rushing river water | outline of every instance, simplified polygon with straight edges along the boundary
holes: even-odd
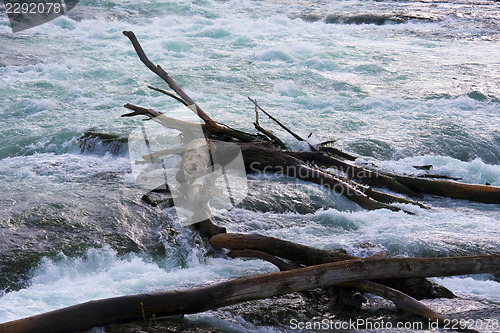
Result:
[[[144,191],[135,185],[127,148],[93,139],[83,144],[79,139],[87,130],[125,136],[140,126],[141,119],[120,118],[126,102],[162,111],[173,117],[187,117],[188,110],[181,110],[175,101],[146,87],[150,84],[164,89],[164,83],[141,63],[122,30],[133,30],[153,62],[162,65],[201,107],[215,119],[245,131],[253,131],[254,111],[248,95],[303,136],[313,132],[312,141],[336,139],[338,147],[364,157],[356,163],[371,163],[393,172],[415,174],[414,165],[433,164],[433,172],[459,178],[464,182],[500,186],[500,9],[497,1],[448,1],[218,0],[178,1],[138,0],[116,1],[83,0],[66,16],[28,30],[12,34],[6,15],[0,15],[0,263],[0,323],[90,300],[122,295],[203,285],[236,277],[276,271],[274,267],[262,261],[205,257],[205,250],[194,242],[191,232],[172,223],[171,211],[151,208],[140,200]],[[341,197],[316,186],[273,176],[251,176],[248,180],[249,194],[243,204],[216,217],[230,232],[255,232],[326,249],[341,248],[351,254],[365,256],[384,250],[391,256],[429,257],[455,255],[500,253],[500,206],[432,197],[423,200],[432,210],[409,207],[416,215],[385,210],[365,211]],[[426,301],[435,309],[459,319],[500,319],[500,284],[498,276],[483,275],[435,279],[461,297],[457,300]],[[289,322],[276,322],[271,325],[220,310],[186,318],[227,331],[282,331],[290,328]],[[298,150],[302,147],[268,119],[260,120]]]

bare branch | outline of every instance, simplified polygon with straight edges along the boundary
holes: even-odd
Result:
[[[253,102],[256,107],[264,113],[271,119],[274,121],[281,127],[286,131],[296,138],[299,141],[306,141],[301,137],[287,127],[283,124],[277,119],[271,115],[266,111],[259,106],[256,100],[252,99],[253,98],[248,97],[249,100]]]
[[[267,261],[273,264],[281,270],[279,271],[284,271],[294,269],[302,267],[295,264],[291,264],[284,261],[266,252],[256,250],[246,249],[241,250],[233,250],[228,253],[228,257],[229,256],[233,258],[238,257],[259,258]]]
[[[187,102],[184,101],[184,100],[177,96],[173,94],[162,89],[153,87],[148,85],[148,88],[162,93],[175,99],[183,104],[183,105],[188,106]]]
[[[144,115],[165,127],[181,131],[188,130],[197,130],[201,125],[203,129],[206,124],[199,124],[185,121],[169,117],[160,112],[156,111],[152,109],[148,109],[128,103],[123,106],[126,108],[135,111],[133,112],[122,115],[122,117],[128,117],[140,115]]]
[[[171,89],[179,95],[181,99],[185,101],[188,106],[193,106],[192,109],[206,124],[215,122],[192,100],[177,84],[160,65],[154,65],[149,59],[146,55],[142,47],[137,39],[135,35],[132,31],[123,31],[123,34],[128,37],[141,61],[153,72],[163,79]]]
[[[283,149],[287,149],[287,147],[283,141],[276,136],[271,132],[267,130],[262,127],[256,122],[254,124],[255,128],[269,138],[275,144]]]

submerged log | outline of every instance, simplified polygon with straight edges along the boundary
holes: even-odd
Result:
[[[487,185],[469,184],[450,180],[428,179],[419,178],[397,175],[392,175],[397,181],[418,193],[429,194],[457,199],[461,199],[480,202],[492,204],[500,204],[500,187]]]
[[[0,324],[0,333],[26,333],[30,332],[45,333],[72,332],[108,324],[113,322],[138,320],[144,317],[177,315],[201,312],[243,302],[317,288],[321,288],[344,283],[394,277],[403,278],[491,273],[500,273],[500,255],[475,256],[442,258],[389,258],[357,259],[313,266],[281,272],[241,278],[208,286],[191,289],[125,296],[93,301],[6,323]]]

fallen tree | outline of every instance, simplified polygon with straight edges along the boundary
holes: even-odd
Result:
[[[129,38],[141,61],[152,71],[165,81],[176,95],[157,88],[151,88],[171,96],[197,114],[204,123],[201,125],[207,138],[212,140],[235,141],[241,145],[246,164],[262,169],[269,169],[283,168],[285,175],[299,178],[331,187],[366,209],[374,209],[387,208],[394,210],[399,210],[394,207],[388,207],[387,203],[397,202],[410,203],[408,199],[394,196],[390,198],[376,192],[366,191],[367,187],[360,187],[357,182],[365,183],[370,186],[385,187],[393,191],[416,198],[420,194],[429,194],[496,204],[500,203],[500,187],[485,185],[472,185],[449,180],[435,179],[434,174],[427,179],[423,177],[412,177],[390,174],[376,170],[372,170],[340,160],[337,156],[351,160],[355,159],[352,155],[333,148],[328,145],[331,141],[315,146],[309,144],[311,151],[305,152],[288,151],[283,141],[269,131],[262,128],[258,119],[258,110],[263,112],[300,142],[305,140],[259,106],[255,100],[248,98],[255,104],[256,120],[254,124],[261,134],[253,134],[238,130],[214,120],[185,93],[160,65],[155,65],[149,60],[133,32],[129,31],[122,32]],[[158,122],[168,128],[183,130],[200,126],[199,124],[191,123],[164,116],[161,112],[126,103],[125,107],[134,111],[123,115],[125,117],[143,115]],[[318,168],[313,168],[310,164],[335,168],[343,172],[345,177],[329,174]],[[301,177],[302,173],[308,176]]]
[[[440,258],[372,258],[347,260],[250,277],[246,277],[208,286],[184,290],[125,296],[93,301],[6,323],[0,325],[0,333],[21,333],[36,332],[43,333],[72,332],[115,322],[139,320],[144,317],[158,317],[201,312],[251,300],[283,295],[290,293],[352,282],[389,278],[412,278],[434,276],[445,276],[488,273],[500,273],[500,255],[472,256]],[[372,285],[365,283],[371,291],[376,288]],[[405,307],[412,308],[409,301]],[[380,293],[389,292],[385,288]],[[441,319],[438,314],[434,319]]]
[[[227,254],[231,257],[254,257],[263,259],[271,262],[281,269],[280,265],[275,263],[269,256],[261,256],[264,254],[285,259],[293,263],[292,267],[310,266],[340,261],[358,259],[363,259],[358,257],[350,255],[340,250],[327,250],[319,249],[295,243],[257,234],[245,234],[221,233],[210,238],[208,243],[217,248],[223,248],[232,250]],[[417,299],[445,297],[450,298],[455,297],[449,290],[427,280],[422,278],[420,279],[386,279],[383,281],[377,281],[407,294]],[[289,266],[283,266],[289,268],[291,263],[285,263]]]

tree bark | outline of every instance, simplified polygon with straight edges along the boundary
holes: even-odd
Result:
[[[209,239],[209,243],[215,247],[233,250],[240,250],[245,249],[261,251],[268,253],[275,256],[290,260],[296,263],[309,266],[339,261],[358,259],[358,257],[347,254],[341,251],[336,251],[324,250],[279,239],[258,234],[247,234],[227,233],[213,236]]]
[[[246,301],[259,299],[350,282],[387,278],[403,278],[490,273],[500,273],[500,255],[475,256],[444,258],[389,258],[356,259],[313,266],[287,271],[237,279],[209,286],[192,289],[126,296],[93,301],[6,323],[0,325],[0,333],[24,333],[33,332],[44,333],[73,332],[120,321],[140,320],[143,315],[150,318],[153,314],[157,317],[201,312]]]
[[[417,193],[421,193],[435,195],[457,199],[461,199],[492,204],[500,204],[500,187],[487,185],[483,185],[462,183],[450,180],[427,179],[404,176],[397,175],[393,175],[394,179]]]
[[[307,266],[322,264],[346,260],[359,259],[363,258],[350,255],[338,250],[333,251],[320,249],[258,234],[248,234],[226,233],[213,236],[209,240],[210,244],[215,247],[230,249],[234,254],[234,251],[245,250],[264,252],[274,256],[289,260],[295,263]],[[396,289],[417,299],[443,297],[450,298],[454,297],[453,293],[447,289],[423,278],[405,279],[394,279],[375,281],[382,284]]]

